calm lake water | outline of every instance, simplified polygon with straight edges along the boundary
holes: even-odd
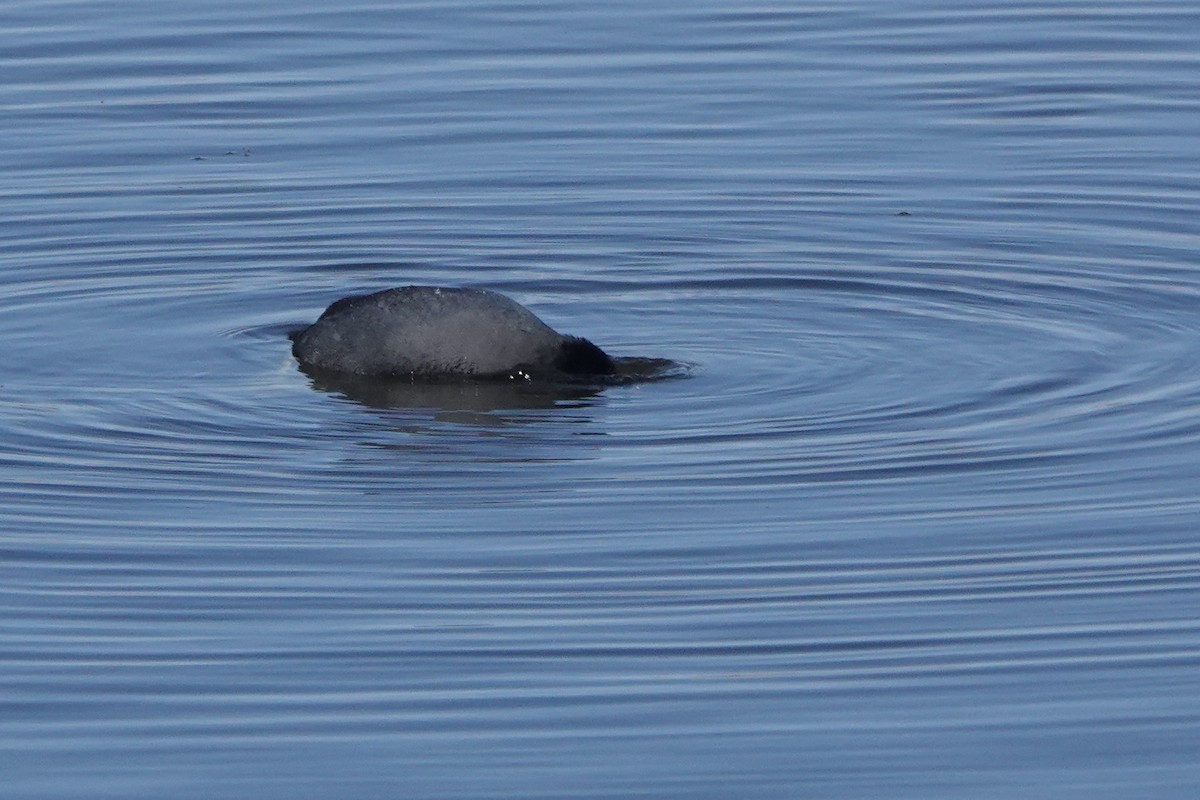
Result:
[[[4,0],[0,23],[0,796],[30,800],[69,798],[1195,798],[1200,777],[1200,9],[1192,0],[1018,2],[421,2]],[[685,362],[687,376],[590,392],[508,395],[478,386],[368,399],[314,384],[291,359],[287,334],[342,296],[415,283],[494,288],[615,354]]]

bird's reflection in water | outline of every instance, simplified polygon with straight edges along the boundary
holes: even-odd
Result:
[[[550,409],[566,403],[581,402],[596,396],[605,387],[592,385],[540,385],[517,380],[438,382],[416,380],[373,378],[336,373],[322,373],[306,370],[316,389],[338,394],[369,407],[395,409],[427,409],[436,411],[485,413],[495,411],[530,409]]]
[[[645,358],[616,358],[617,374],[599,379],[571,382],[530,380],[521,372],[505,378],[483,380],[453,379],[424,379],[412,377],[379,378],[301,367],[317,390],[338,394],[369,407],[393,409],[424,409],[469,417],[497,411],[531,410],[588,405],[610,387],[685,376],[688,371],[687,365],[665,359]]]

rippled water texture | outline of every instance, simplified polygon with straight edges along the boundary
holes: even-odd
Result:
[[[1200,14],[1191,2],[882,3],[287,3],[7,0],[0,11],[0,780],[12,798],[862,798],[1193,798],[1200,783],[1200,265]],[[508,294],[552,325],[622,356],[683,364],[669,379],[515,395],[469,384],[378,392],[309,378],[290,357],[288,336],[338,297],[410,284],[479,286]]]

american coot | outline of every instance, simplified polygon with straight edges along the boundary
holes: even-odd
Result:
[[[294,356],[307,368],[368,377],[553,378],[576,379],[614,374],[617,366],[605,352],[586,339],[559,334],[524,307],[499,293],[478,289],[411,286],[341,299],[331,304],[314,324],[292,335]]]

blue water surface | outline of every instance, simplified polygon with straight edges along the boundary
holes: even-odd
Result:
[[[1200,9],[1186,0],[1018,2],[505,2],[6,0],[0,21],[0,797],[39,798],[1195,798],[1200,784],[1200,163]],[[478,386],[364,397],[309,379],[291,358],[287,336],[340,296],[411,284],[477,286],[509,294],[561,331],[586,336],[616,355],[672,359],[683,378],[519,396]]]

